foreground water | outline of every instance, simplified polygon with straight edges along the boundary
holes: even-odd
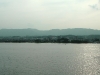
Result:
[[[0,43],[0,75],[100,75],[100,44],[49,44],[43,44],[25,43]]]

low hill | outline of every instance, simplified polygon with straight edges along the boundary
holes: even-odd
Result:
[[[55,35],[55,36],[62,35],[100,35],[100,30],[89,29],[81,28],[75,28],[71,29],[56,29],[48,30],[44,30],[30,29],[1,29],[0,32],[0,36],[42,36]]]

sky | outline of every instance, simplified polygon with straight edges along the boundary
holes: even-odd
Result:
[[[0,0],[0,29],[6,28],[9,29],[15,29],[32,28],[41,30],[58,29],[77,28],[84,28],[99,29],[100,31],[100,0]]]

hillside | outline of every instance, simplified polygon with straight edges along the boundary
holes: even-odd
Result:
[[[60,29],[62,30],[58,29],[46,30],[29,29],[1,29],[0,32],[0,36],[42,36],[55,35],[55,36],[60,35],[100,35],[100,30],[89,29],[81,28],[74,28],[72,29]]]

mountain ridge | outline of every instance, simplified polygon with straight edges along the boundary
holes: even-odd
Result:
[[[100,30],[91,29],[81,28],[75,28],[61,29],[56,29],[46,30],[42,30],[27,28],[29,29],[1,29],[0,32],[0,36],[43,36],[56,35],[54,36],[63,35],[100,35]]]

